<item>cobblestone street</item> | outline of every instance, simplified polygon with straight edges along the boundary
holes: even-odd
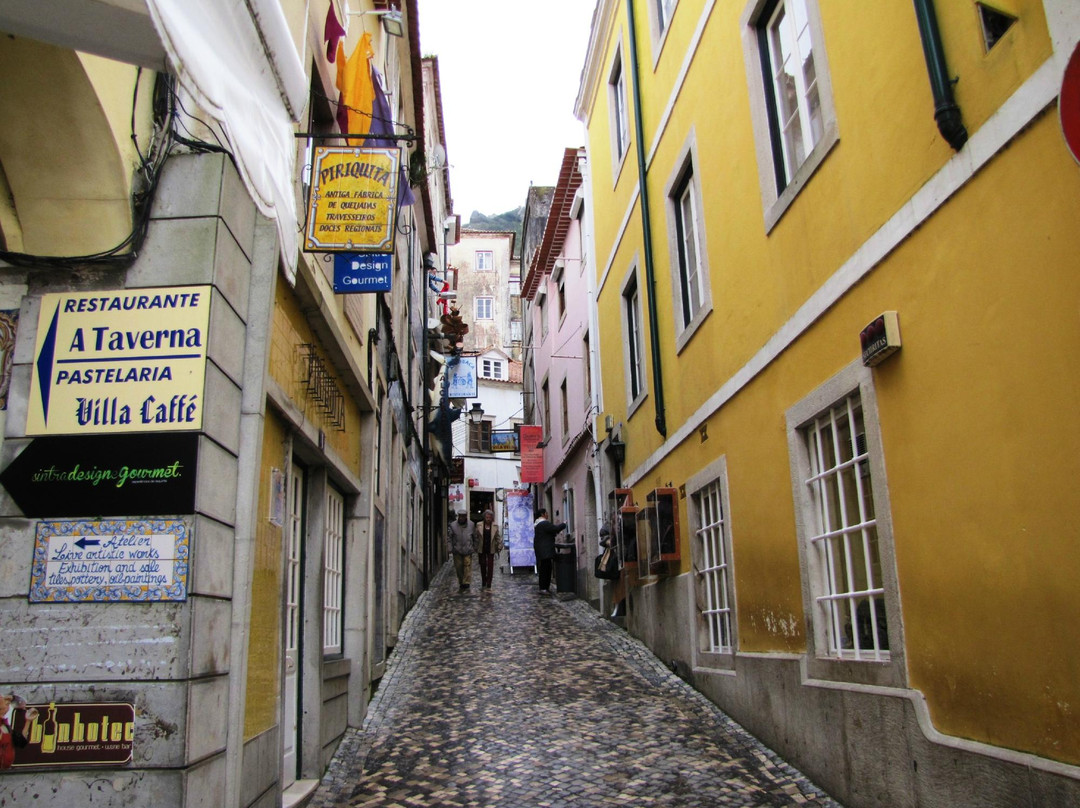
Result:
[[[580,601],[538,596],[535,576],[511,576],[496,571],[493,591],[481,593],[475,565],[472,590],[460,594],[452,567],[446,566],[407,617],[362,731],[349,730],[311,803],[314,808],[347,806],[569,808],[581,806],[839,806],[667,669],[647,648]]]

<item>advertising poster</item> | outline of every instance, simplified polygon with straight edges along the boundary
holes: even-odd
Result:
[[[202,428],[204,383],[211,293],[210,286],[200,286],[95,292],[65,292],[42,296],[26,425],[26,435],[45,435],[197,430]]]
[[[542,439],[543,430],[542,426],[523,425],[520,428],[521,478],[522,483],[543,483],[545,479],[544,474],[543,449],[536,447]]]
[[[401,149],[394,147],[372,148],[315,146],[307,225],[304,248],[308,252],[392,252],[394,248]]]
[[[507,542],[511,567],[534,567],[536,563],[535,553],[533,545],[533,497],[530,491],[507,491],[505,502],[508,514],[507,535]]]
[[[178,520],[135,521],[131,520],[110,520],[106,521],[63,521],[38,523],[31,572],[30,602],[118,602],[181,601],[186,599],[189,564],[189,532],[185,522]]]

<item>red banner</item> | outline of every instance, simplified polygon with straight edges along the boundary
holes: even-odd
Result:
[[[542,426],[522,425],[520,429],[521,483],[541,483],[545,481],[543,457],[543,449],[536,447],[542,441],[543,431]]]

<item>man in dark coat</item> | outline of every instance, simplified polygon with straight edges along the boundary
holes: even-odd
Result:
[[[567,527],[566,523],[555,524],[549,521],[547,509],[540,509],[538,516],[534,524],[534,549],[538,566],[539,590],[540,595],[550,595],[550,584],[555,554],[556,536]]]

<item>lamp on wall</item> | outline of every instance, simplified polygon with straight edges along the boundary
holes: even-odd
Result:
[[[619,439],[612,438],[605,450],[609,455],[617,466],[621,466],[625,459],[625,443]]]
[[[404,37],[404,27],[401,10],[390,9],[388,10],[376,10],[349,12],[349,16],[373,15],[381,18],[382,26],[384,30],[388,35],[398,37]]]
[[[484,411],[481,404],[478,402],[474,402],[468,412],[468,417],[471,424],[480,424],[484,415]]]

